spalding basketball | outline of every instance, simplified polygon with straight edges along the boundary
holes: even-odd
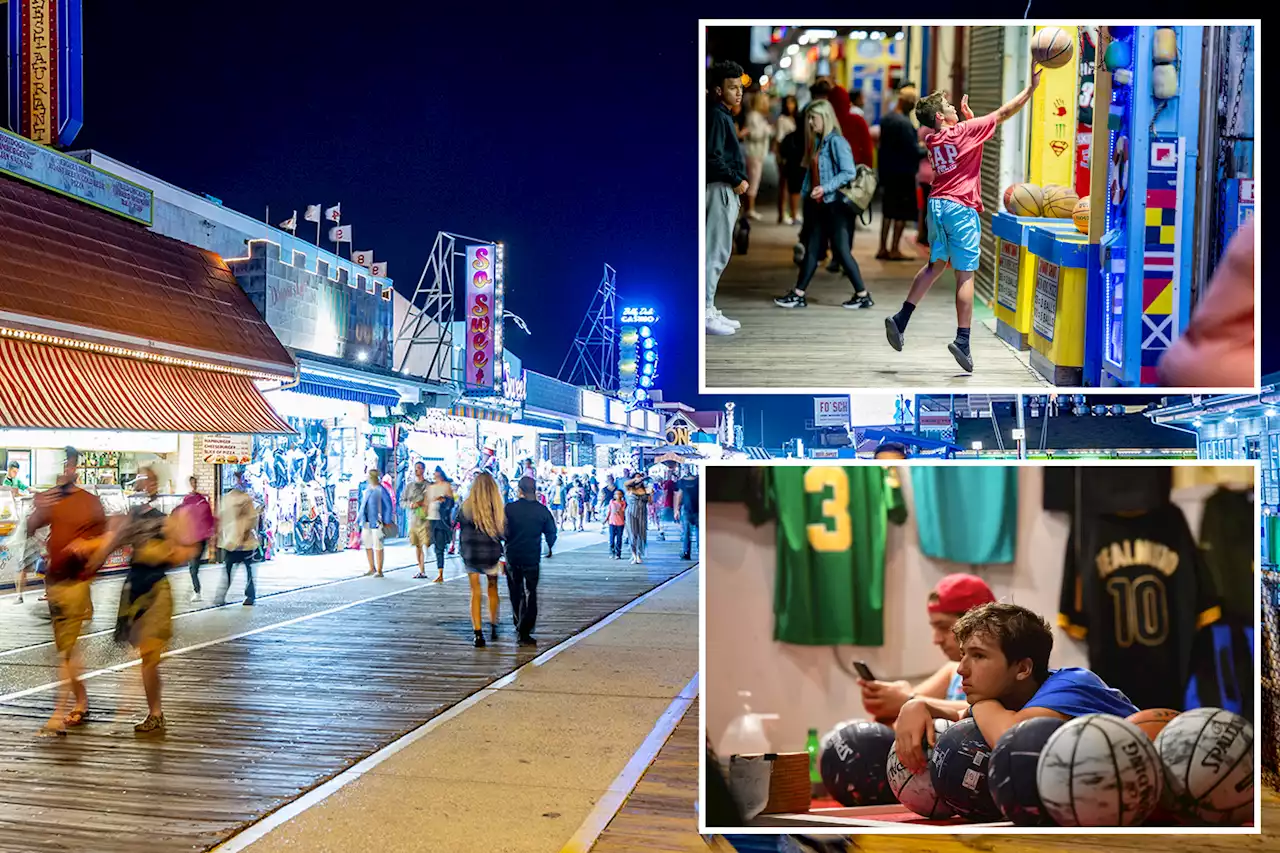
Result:
[[[1040,217],[1043,199],[1041,189],[1036,183],[1022,183],[1014,185],[1007,190],[1005,204],[1008,211],[1016,216],[1031,217]]]
[[[893,797],[889,787],[886,769],[888,757],[894,742],[894,730],[881,723],[866,721],[853,721],[837,725],[823,740],[819,768],[824,783],[830,795],[844,806],[850,807],[893,803]]]
[[[1143,730],[1153,741],[1169,722],[1176,718],[1181,712],[1171,709],[1145,709],[1127,717],[1127,721],[1133,723]]]
[[[993,799],[1005,818],[1018,825],[1051,825],[1053,822],[1045,811],[1039,796],[1036,775],[1039,758],[1043,748],[1053,734],[1063,725],[1064,721],[1054,718],[1042,717],[1024,720],[1013,726],[1003,734],[992,751],[988,776]]]
[[[1064,29],[1057,27],[1047,27],[1037,31],[1032,37],[1031,50],[1033,61],[1048,68],[1058,68],[1064,66],[1072,59],[1074,47],[1074,37]]]
[[[1139,726],[1118,717],[1104,714],[1089,714],[1069,721],[1052,734],[1042,751],[1037,767],[1037,785],[1042,803],[1051,818],[1061,826],[1135,826],[1146,820],[1159,803],[1162,786],[1161,764],[1155,747]]]
[[[1075,226],[1079,232],[1087,234],[1089,230],[1090,218],[1090,198],[1080,198],[1076,203],[1072,211],[1072,219]]]
[[[1215,708],[1198,708],[1181,714],[1167,724],[1155,739],[1155,747],[1163,764],[1165,784],[1170,788],[1169,802],[1179,816],[1218,825],[1237,825],[1248,822],[1253,813],[1255,799],[1253,781],[1253,725],[1243,717],[1227,710]]]
[[[954,810],[938,795],[933,786],[931,774],[928,769],[918,773],[913,773],[900,763],[895,749],[890,749],[886,770],[891,791],[900,803],[913,812],[926,818],[935,819],[943,819],[953,816]],[[940,719],[934,719],[935,732],[940,735],[953,725],[951,721]],[[926,758],[932,759],[933,749],[928,747],[926,742]]]
[[[987,774],[991,750],[973,718],[967,718],[957,723],[938,736],[930,764],[931,776],[934,788],[946,803],[962,818],[972,821],[995,821],[1002,817],[990,793]]]
[[[1043,194],[1042,212],[1044,216],[1056,218],[1071,218],[1075,207],[1079,199],[1073,189],[1056,185],[1052,185],[1044,187]]]

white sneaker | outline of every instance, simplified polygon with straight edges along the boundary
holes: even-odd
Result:
[[[707,317],[706,330],[707,334],[720,336],[733,335],[737,330],[719,317]]]
[[[191,602],[198,602],[202,600],[201,594],[198,592],[192,592],[190,599]]]
[[[796,224],[794,218],[789,215],[785,215],[783,219],[783,224],[789,226]]]
[[[716,320],[721,323],[728,326],[736,331],[741,328],[741,323],[724,315],[718,308],[711,308],[712,313],[711,316]]]
[[[763,215],[758,211],[752,211],[747,214],[749,218],[755,221],[760,221],[763,219]]]

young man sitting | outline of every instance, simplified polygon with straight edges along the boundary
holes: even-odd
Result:
[[[931,719],[938,718],[958,722],[965,715],[972,716],[988,744],[993,747],[1004,733],[1018,722],[1038,716],[1067,720],[1094,712],[1126,717],[1138,711],[1122,692],[1110,687],[1091,671],[1079,668],[1048,669],[1053,640],[1051,628],[1040,616],[1026,608],[1010,604],[990,603],[968,611],[952,627],[961,649],[961,659],[957,669],[970,709],[960,714],[935,699],[917,697],[904,704],[895,725],[895,749],[902,764],[913,772],[922,772],[927,766],[923,742],[933,746],[937,738]]]

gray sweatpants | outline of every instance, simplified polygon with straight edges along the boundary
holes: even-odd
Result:
[[[708,184],[705,191],[706,205],[706,305],[709,316],[714,306],[714,301],[719,279],[731,258],[734,226],[738,217],[741,202],[731,186],[722,182]]]

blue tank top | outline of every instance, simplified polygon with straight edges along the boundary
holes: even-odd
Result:
[[[952,701],[962,701],[966,699],[966,695],[961,687],[962,679],[957,671],[953,676],[948,688],[945,698]]]

